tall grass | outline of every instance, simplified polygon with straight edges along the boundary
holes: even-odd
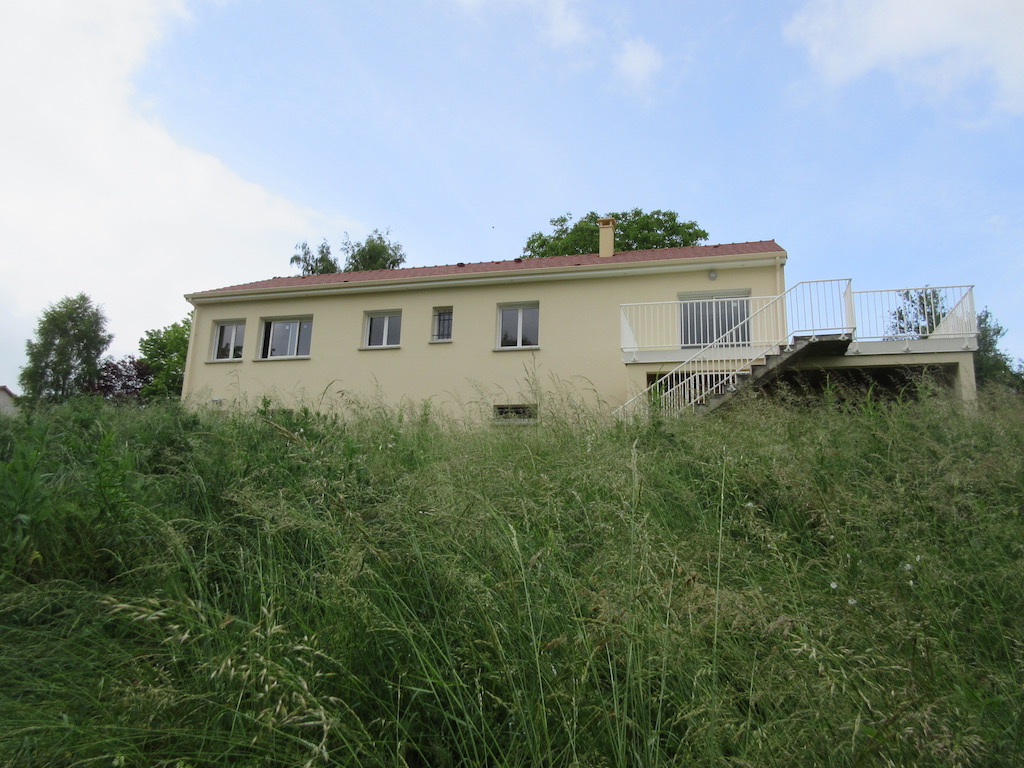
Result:
[[[839,402],[749,402],[710,417],[614,424],[584,409],[561,409],[528,428],[450,424],[429,415],[362,404],[336,416],[306,411],[190,412],[173,405],[138,410],[82,401],[0,421],[0,764],[12,766],[564,766],[1017,765],[1024,759],[1021,728],[1024,675],[1024,414],[1019,399],[991,396],[971,411],[934,396],[907,403],[852,397]]]

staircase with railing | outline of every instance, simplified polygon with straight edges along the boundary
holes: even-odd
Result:
[[[807,355],[843,355],[852,342],[854,352],[908,351],[923,340],[951,340],[962,349],[972,348],[977,331],[971,286],[853,292],[850,279],[799,282],[780,296],[720,299],[621,305],[624,362],[644,362],[644,354],[660,360],[674,354],[675,367],[658,374],[653,382],[615,411],[624,415],[650,406],[673,412],[716,404],[743,385],[772,377]],[[876,342],[901,342],[899,351],[889,345]]]

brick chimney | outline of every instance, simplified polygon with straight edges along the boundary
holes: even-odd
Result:
[[[614,230],[615,220],[611,218],[603,218],[598,220],[599,232],[599,256],[602,258],[612,257],[615,253],[614,240]]]

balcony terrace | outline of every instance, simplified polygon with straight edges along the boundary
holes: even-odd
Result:
[[[674,408],[698,405],[736,385],[772,360],[772,368],[784,363],[780,356],[790,356],[793,362],[815,352],[805,347],[822,339],[843,342],[841,351],[832,345],[828,354],[849,357],[969,352],[977,349],[977,329],[972,286],[952,286],[854,291],[850,279],[800,282],[780,296],[736,297],[621,305],[621,347],[624,364],[657,364],[666,366],[656,382],[622,407],[629,408],[636,400],[657,398]]]

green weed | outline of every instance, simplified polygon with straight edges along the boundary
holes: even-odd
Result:
[[[537,426],[513,429],[442,420],[427,409],[351,402],[335,415],[263,404],[256,412],[188,412],[175,404],[131,410],[84,400],[4,422],[0,442],[0,504],[4,553],[0,615],[0,765],[19,766],[425,766],[1014,765],[1020,763],[1024,640],[1024,414],[1016,398],[992,397],[970,412],[935,396],[885,401],[843,393],[841,397],[748,401],[710,416],[615,424],[593,410],[548,397]]]

